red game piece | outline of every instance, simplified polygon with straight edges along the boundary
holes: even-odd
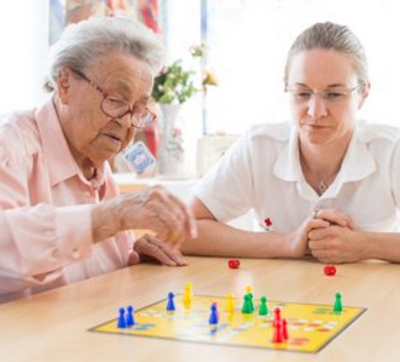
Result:
[[[336,267],[333,265],[327,265],[324,267],[324,271],[325,275],[330,276],[334,276],[336,273]]]
[[[279,307],[275,307],[274,309],[274,313],[273,326],[274,326],[279,323],[281,322],[281,309]]]
[[[228,265],[230,269],[238,269],[240,266],[240,261],[237,259],[231,259],[228,261]]]
[[[282,336],[285,342],[286,341],[289,339],[287,324],[287,320],[286,319],[282,319]]]
[[[282,343],[285,341],[283,336],[282,333],[282,321],[280,320],[276,322],[273,327],[274,327],[274,332],[272,340],[273,343]]]

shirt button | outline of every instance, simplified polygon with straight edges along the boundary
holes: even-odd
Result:
[[[72,253],[72,255],[73,259],[78,260],[80,256],[80,253],[78,249],[74,249]]]

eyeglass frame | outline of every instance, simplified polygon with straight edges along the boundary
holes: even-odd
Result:
[[[344,99],[331,99],[325,95],[329,93],[334,93],[338,94],[342,96],[348,97],[356,90],[362,87],[360,84],[357,85],[351,88],[349,88],[344,91],[339,90],[335,91],[334,89],[317,92],[315,92],[311,90],[298,90],[285,88],[285,92],[290,94],[294,97],[296,97],[296,92],[301,93],[306,93],[310,96],[309,99],[295,99],[295,101],[305,103],[310,101],[312,97],[317,95],[320,96],[321,100],[325,102],[332,103],[339,102],[343,100]]]
[[[142,125],[138,125],[133,122],[133,117],[139,119],[135,114],[135,105],[131,106],[125,101],[119,97],[115,96],[115,98],[119,99],[128,105],[128,110],[123,114],[119,116],[115,116],[111,115],[104,110],[103,103],[107,97],[112,97],[112,95],[108,93],[101,87],[97,83],[90,79],[87,75],[80,71],[75,69],[71,69],[71,70],[90,85],[103,96],[103,98],[100,104],[100,109],[106,116],[111,117],[112,120],[117,119],[121,119],[130,113],[131,119],[131,125],[135,128],[139,129],[143,128],[157,119],[157,115],[153,112],[146,106],[144,109],[151,116],[151,120],[146,122]]]

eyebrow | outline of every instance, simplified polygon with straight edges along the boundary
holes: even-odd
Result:
[[[119,93],[122,95],[128,95],[128,96],[132,94],[132,91],[130,87],[125,83],[121,81],[118,81],[113,88]]]
[[[326,89],[342,87],[347,87],[347,85],[339,83],[334,83],[332,84],[331,84],[327,86],[326,85]],[[312,88],[306,84],[299,82],[294,84],[297,86],[298,86],[306,88]]]
[[[127,101],[133,93],[132,88],[128,86],[125,82],[121,81],[117,81],[119,82],[115,85],[114,90]],[[143,95],[142,97],[138,99],[135,103],[146,103],[151,99],[151,95]]]

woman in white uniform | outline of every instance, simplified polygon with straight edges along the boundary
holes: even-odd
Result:
[[[348,27],[327,22],[315,24],[301,33],[294,42],[288,54],[284,79],[292,116],[291,123],[269,124],[252,127],[226,154],[219,164],[207,174],[195,189],[195,196],[191,206],[198,221],[199,237],[184,244],[183,251],[187,254],[266,258],[300,258],[311,253],[318,261],[337,263],[355,262],[367,259],[380,259],[395,262],[400,262],[400,234],[396,232],[397,220],[396,216],[400,201],[400,163],[399,130],[392,127],[365,123],[356,117],[367,98],[370,87],[365,53],[361,43]],[[252,208],[264,231],[244,231],[229,226],[225,223],[246,213]]]

